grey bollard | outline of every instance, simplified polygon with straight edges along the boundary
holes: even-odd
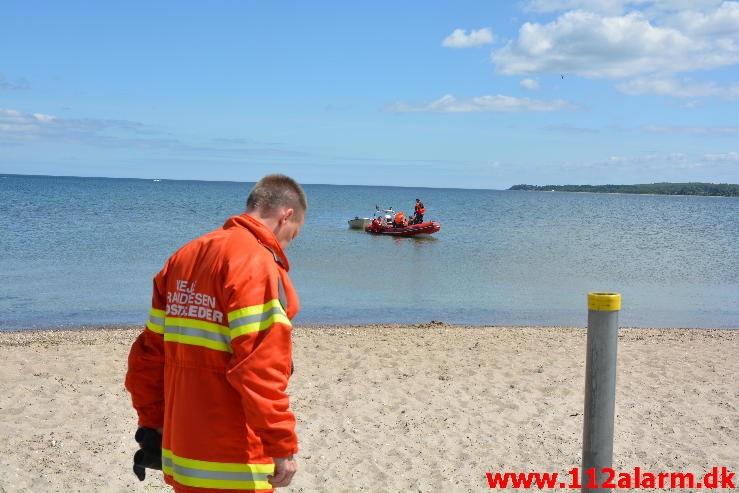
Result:
[[[588,320],[583,437],[582,469],[580,475],[583,492],[598,491],[609,491],[609,488],[600,488],[607,478],[602,468],[612,468],[615,402],[618,314],[621,307],[621,297],[619,293],[588,293]]]

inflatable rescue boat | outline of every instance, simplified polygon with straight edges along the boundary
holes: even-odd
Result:
[[[433,221],[427,221],[416,223],[408,223],[405,218],[402,212],[397,213],[393,216],[386,213],[395,213],[391,210],[384,210],[385,215],[378,215],[370,224],[365,227],[365,231],[372,234],[399,236],[406,237],[420,235],[429,235],[440,231],[440,223]]]

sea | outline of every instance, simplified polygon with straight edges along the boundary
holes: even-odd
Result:
[[[291,265],[290,274],[301,299],[301,309],[293,324],[424,324],[435,323],[519,326],[587,326],[587,292],[619,292],[622,297],[619,326],[739,329],[739,198],[424,188],[388,186],[342,186],[305,184],[310,208],[301,234],[286,251]],[[144,323],[151,300],[151,280],[171,253],[186,242],[220,226],[230,216],[240,214],[253,183],[0,175],[0,331]],[[441,222],[441,230],[432,236],[413,238],[375,236],[347,227],[349,218],[371,216],[376,207],[412,212],[416,197],[426,204],[426,219]]]

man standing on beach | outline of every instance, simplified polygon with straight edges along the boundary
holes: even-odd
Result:
[[[143,447],[134,460],[134,470],[142,480],[145,466],[157,468],[158,440],[161,433],[161,467],[166,482],[178,492],[201,493],[208,491],[269,491],[289,484],[296,470],[297,435],[286,389],[292,370],[291,320],[298,310],[299,301],[288,275],[289,265],[284,250],[301,230],[307,208],[306,195],[298,183],[285,175],[268,175],[257,183],[247,199],[245,214],[229,218],[221,228],[194,240],[177,250],[154,279],[152,306],[146,328],[131,347],[125,384],[138,415],[137,439]],[[156,437],[155,444],[140,437]]]

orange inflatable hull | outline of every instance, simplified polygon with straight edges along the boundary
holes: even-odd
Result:
[[[402,227],[383,226],[372,223],[365,227],[365,231],[372,234],[376,234],[407,237],[410,236],[432,234],[440,230],[440,222],[428,221],[420,223],[409,225]]]

